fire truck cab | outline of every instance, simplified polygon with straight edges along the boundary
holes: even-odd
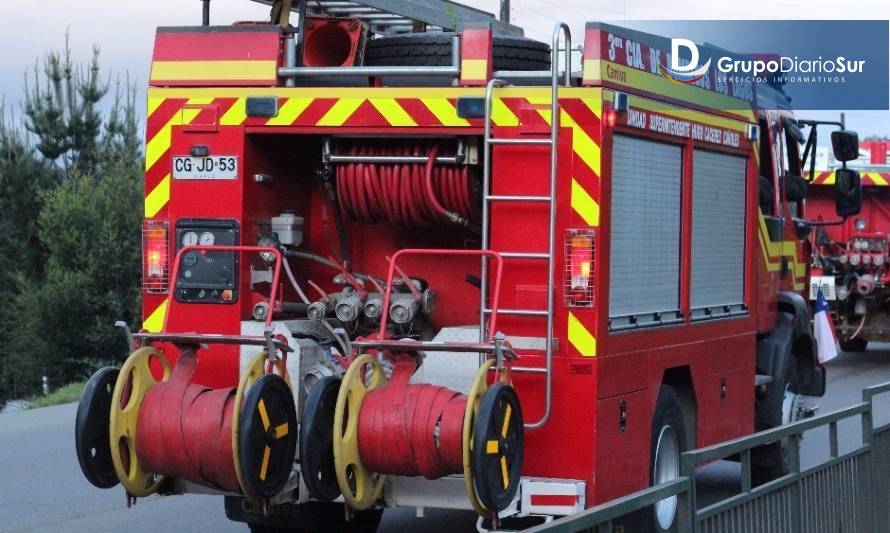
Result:
[[[841,347],[849,351],[864,351],[869,342],[885,342],[890,339],[890,321],[888,317],[888,298],[890,275],[887,266],[890,259],[890,209],[890,197],[886,188],[890,180],[887,163],[887,141],[861,141],[861,145],[869,152],[869,161],[860,163],[863,190],[862,213],[839,224],[825,225],[812,235],[814,255],[810,294],[810,299],[815,301],[819,288],[828,303]],[[836,170],[813,172],[813,189],[809,203],[811,217],[828,221],[833,219],[834,192],[832,188],[837,179]]]
[[[810,272],[805,200],[796,124],[780,92],[719,81],[713,71],[695,83],[679,83],[658,72],[670,44],[665,38],[594,22],[585,27],[582,73],[573,73],[569,27],[558,24],[551,44],[526,39],[519,28],[457,3],[429,1],[425,10],[398,10],[412,2],[298,2],[299,31],[285,25],[288,6],[275,2],[272,23],[158,29],[148,90],[142,331],[132,335],[134,351],[120,369],[102,369],[93,377],[78,411],[77,440],[82,471],[98,487],[123,485],[129,497],[201,491],[225,496],[228,515],[259,530],[347,527],[373,531],[383,507],[474,509],[490,528],[509,517],[566,515],[679,475],[679,452],[793,421],[808,412],[805,397],[823,395],[826,375],[817,360],[805,292]],[[676,498],[660,502],[643,518],[654,531],[676,529]],[[761,480],[784,471],[781,442],[754,457]],[[838,204],[855,205],[859,183],[841,180]]]

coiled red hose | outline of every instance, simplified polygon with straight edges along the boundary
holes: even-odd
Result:
[[[454,222],[455,218],[470,220],[472,209],[468,166],[462,165],[435,165],[435,159],[439,151],[438,147],[405,146],[393,147],[363,145],[351,148],[349,154],[360,156],[425,156],[429,158],[426,164],[384,163],[351,163],[339,165],[337,173],[337,189],[341,206],[350,217],[358,221],[369,223],[384,221],[404,227],[432,227]]]
[[[467,402],[466,396],[454,390],[429,384],[408,384],[417,364],[408,356],[398,355],[389,385],[369,391],[363,400],[359,415],[357,438],[361,460],[371,472],[411,476],[422,475],[430,480],[463,471],[462,431]]]

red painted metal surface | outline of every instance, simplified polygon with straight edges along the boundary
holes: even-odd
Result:
[[[137,425],[136,454],[145,471],[186,479],[204,486],[232,492],[240,490],[235,471],[232,446],[232,418],[236,388],[213,389],[192,383],[198,362],[195,352],[187,349],[182,351],[168,381],[157,384],[146,393],[139,414]]]
[[[396,263],[401,257],[410,256],[425,256],[431,258],[443,257],[447,258],[460,257],[476,257],[494,260],[493,279],[493,287],[490,305],[491,312],[488,324],[489,335],[487,340],[491,341],[497,332],[497,312],[499,307],[502,276],[503,272],[503,258],[496,252],[489,250],[426,249],[401,249],[394,254],[389,261],[389,266],[386,279],[386,290],[382,307],[381,326],[378,334],[381,339],[386,338],[386,327],[391,297],[391,290],[397,269]]]

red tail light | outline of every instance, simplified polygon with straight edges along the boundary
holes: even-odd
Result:
[[[565,276],[564,289],[565,305],[572,307],[593,307],[594,299],[594,246],[595,232],[591,230],[567,230],[566,237]]]
[[[162,294],[168,292],[169,282],[169,227],[167,222],[146,220],[143,224],[143,290],[148,293],[155,294]]]

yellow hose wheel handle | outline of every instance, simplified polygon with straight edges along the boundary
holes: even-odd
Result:
[[[267,351],[262,351],[251,360],[241,377],[236,391],[232,421],[232,445],[234,466],[237,480],[244,495],[255,500],[260,498],[258,496],[245,489],[240,463],[239,448],[239,433],[240,417],[243,405],[243,401],[247,391],[257,380],[265,374],[265,364],[267,360]],[[288,386],[292,388],[291,380],[288,373],[276,365],[273,365],[273,372],[277,371],[280,377],[284,379]]]
[[[385,482],[385,475],[373,474],[362,465],[358,447],[358,420],[363,399],[369,391],[385,385],[387,381],[382,365],[374,358],[366,354],[358,357],[350,365],[344,377],[338,393],[334,416],[333,447],[336,478],[345,502],[352,508],[358,510],[368,509],[380,498]]]
[[[152,347],[143,347],[133,352],[127,359],[121,369],[113,392],[110,416],[110,446],[112,462],[117,476],[129,495],[140,497],[148,496],[157,490],[164,478],[155,474],[145,472],[139,463],[136,453],[137,424],[139,412],[146,393],[159,382],[154,378],[150,368],[150,363],[153,358],[161,364],[163,371],[162,382],[169,379],[171,371],[170,364],[161,352]]]
[[[495,359],[488,359],[478,370],[468,396],[468,399],[463,421],[462,433],[463,463],[465,484],[468,497],[475,511],[482,516],[488,516],[491,514],[480,501],[476,492],[475,483],[472,470],[472,463],[473,431],[475,419],[483,396],[488,389],[488,373],[495,363]]]

